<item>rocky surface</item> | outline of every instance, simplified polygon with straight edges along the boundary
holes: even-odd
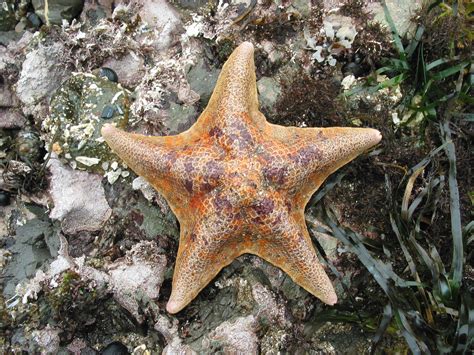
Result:
[[[137,178],[106,146],[98,132],[106,121],[138,133],[175,135],[189,128],[207,104],[223,63],[236,45],[245,40],[254,42],[260,107],[273,123],[302,126],[377,125],[371,119],[401,98],[400,88],[385,89],[373,95],[362,92],[351,101],[334,108],[338,95],[357,86],[389,42],[388,34],[369,25],[365,19],[383,22],[379,2],[369,2],[351,13],[341,10],[346,1],[176,1],[155,0],[137,1],[50,1],[50,15],[41,0],[15,7],[10,0],[0,10],[0,115],[0,267],[2,271],[2,294],[0,348],[2,352],[82,353],[185,354],[208,353],[370,353],[371,335],[365,335],[356,325],[325,322],[329,309],[296,285],[283,272],[255,256],[243,255],[222,271],[184,311],[173,317],[164,308],[170,293],[179,226],[164,199],[141,178]],[[353,306],[346,287],[359,288],[360,269],[335,239],[312,228],[329,261],[345,272],[334,282],[341,300],[337,310],[344,311]],[[409,16],[418,8],[420,2],[387,1],[400,31],[409,31]],[[345,110],[358,110],[374,107],[368,114],[343,119]],[[100,75],[105,67],[114,70],[117,82]],[[391,120],[397,113],[386,110]],[[317,225],[312,216],[307,219]]]

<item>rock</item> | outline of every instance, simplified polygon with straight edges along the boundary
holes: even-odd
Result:
[[[263,77],[257,82],[257,86],[259,94],[259,101],[262,108],[266,110],[270,113],[275,113],[275,107],[281,93],[281,89],[279,83],[273,78],[267,77]]]
[[[171,102],[170,105],[170,109],[167,111],[169,115],[163,119],[163,125],[167,128],[166,135],[173,135],[181,133],[190,128],[195,122],[197,117],[197,113],[196,109],[192,106],[187,106],[181,105]]]
[[[207,4],[208,4],[209,0],[178,0],[177,3],[180,7],[185,8],[183,9],[197,10]]]
[[[178,325],[177,321],[173,323],[167,318],[163,315],[159,315],[155,324],[154,329],[162,334],[165,339],[167,343],[166,347],[163,350],[162,355],[195,355],[197,354],[192,348],[187,345],[182,344],[182,340],[179,336],[178,329]]]
[[[157,36],[144,36],[152,39],[153,43],[152,44],[156,50],[163,50],[168,48],[175,42],[175,38],[182,30],[181,20],[178,12],[165,0],[154,0],[136,1],[134,3],[139,6],[138,14],[144,23],[145,22],[151,29],[155,29],[160,34]]]
[[[87,18],[94,27],[97,24],[99,20],[105,18],[109,18],[112,16],[113,10],[115,6],[115,0],[85,0],[83,9],[80,16],[81,22],[85,22]]]
[[[0,129],[19,129],[25,126],[26,122],[26,119],[22,114],[15,110],[12,110],[0,108]]]
[[[100,129],[104,123],[113,123],[120,127],[125,127],[128,121],[129,109],[129,93],[119,85],[105,78],[100,78],[91,74],[77,73],[72,76],[56,91],[51,100],[49,116],[43,121],[42,127],[45,133],[45,141],[60,158],[67,160],[72,167],[102,173],[107,170],[104,165],[110,166],[115,156],[104,142],[101,136]]]
[[[415,24],[411,20],[419,9],[421,9],[423,2],[422,0],[386,0],[386,3],[399,35],[402,37],[406,35],[412,36],[415,28]],[[372,2],[367,4],[367,8],[374,16],[374,20],[387,27],[389,26],[385,18],[385,14],[383,8],[379,2]]]
[[[105,198],[105,194],[101,182],[102,178],[98,175],[91,174],[86,172],[75,171],[62,164],[58,159],[53,157],[49,160],[48,167],[51,173],[50,187],[49,192],[54,204],[54,208],[50,211],[50,218],[60,220],[62,228],[65,233],[72,234],[82,231],[96,231],[100,229],[110,216],[112,211],[109,206]]]
[[[164,280],[164,276],[166,269],[167,260],[165,256],[156,253],[156,245],[152,242],[145,241],[137,244],[127,253],[125,258],[119,259],[107,267],[108,273],[110,276],[110,286],[114,294],[114,298],[136,318],[141,323],[144,318],[138,311],[139,307],[138,302],[142,293],[151,300],[158,298],[161,285]]]
[[[143,177],[136,177],[132,182],[132,186],[133,190],[140,190],[145,198],[150,202],[151,202],[155,199],[156,199],[158,193],[156,191]]]
[[[143,78],[146,72],[143,58],[131,52],[129,52],[124,56],[118,59],[110,58],[103,63],[103,66],[113,69],[117,73],[120,83],[126,87],[133,88],[137,86]]]
[[[205,107],[209,100],[215,86],[220,70],[213,67],[208,66],[203,59],[201,59],[187,71],[186,77],[193,91],[200,95],[200,102],[201,106]]]
[[[40,45],[38,48],[28,53],[22,67],[19,79],[16,86],[16,90],[18,97],[23,104],[28,105],[32,105],[49,96],[59,87],[68,74],[68,71],[61,62],[61,57],[65,55],[64,48],[60,43],[55,43],[49,46]]]
[[[11,85],[8,83],[6,79],[1,76],[0,77],[0,107],[5,108],[9,108],[18,106],[19,103],[17,98],[14,93],[11,89]]]
[[[63,20],[65,20],[69,22],[80,14],[83,8],[84,0],[32,0],[32,4],[35,10],[35,12],[41,19],[45,24],[50,25],[52,24],[61,25]]]
[[[224,322],[208,335],[208,336],[211,341],[215,341],[221,344],[224,353],[231,353],[254,354],[258,354],[258,338],[256,333],[258,324],[256,318],[252,315],[244,317],[239,317],[232,322],[228,321]]]
[[[57,353],[59,348],[60,340],[59,333],[60,335],[60,329],[51,327],[48,323],[44,329],[40,330],[32,331],[33,338],[38,344],[42,349],[42,354],[53,354]]]
[[[278,302],[275,295],[267,288],[257,281],[252,288],[252,295],[254,299],[258,309],[257,313],[259,318],[266,318],[266,321],[272,324],[277,324],[283,328],[291,328],[292,322],[286,317],[286,310],[285,306],[282,302]]]
[[[34,218],[21,225],[16,227],[15,236],[15,243],[9,248],[12,256],[4,271],[3,277],[7,280],[3,291],[4,295],[8,298],[14,295],[16,285],[20,282],[35,275],[37,269],[41,267],[53,254],[56,255],[58,242],[54,234],[50,222]]]

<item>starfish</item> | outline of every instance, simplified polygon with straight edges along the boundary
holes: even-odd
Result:
[[[305,224],[304,209],[312,195],[329,175],[381,140],[380,131],[368,128],[307,128],[285,127],[268,123],[259,109],[254,61],[254,46],[245,41],[235,49],[223,67],[208,105],[193,126],[183,133],[173,136],[147,136],[125,132],[110,125],[103,125],[102,135],[109,145],[133,171],[142,176],[166,199],[180,223],[180,240],[173,278],[171,295],[166,307],[168,313],[177,313],[193,300],[198,294],[221,270],[239,256],[245,253],[255,254],[286,272],[296,283],[327,304],[334,305],[338,300],[331,282],[319,261]]]

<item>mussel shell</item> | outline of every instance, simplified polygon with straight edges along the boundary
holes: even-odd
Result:
[[[105,105],[103,109],[101,114],[101,118],[104,119],[110,119],[114,116],[116,109],[115,105]]]
[[[113,82],[118,82],[118,76],[115,71],[110,68],[106,67],[103,67],[99,69],[99,77],[105,77],[109,80]]]

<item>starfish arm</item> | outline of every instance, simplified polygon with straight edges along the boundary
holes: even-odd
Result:
[[[221,113],[258,112],[258,100],[254,60],[254,48],[252,43],[248,42],[244,42],[235,49],[226,62],[223,67],[205,112]],[[203,117],[207,116],[203,114]]]
[[[285,127],[269,124],[266,133],[272,137],[273,141],[267,149],[276,151],[266,169],[274,172],[280,172],[279,176],[286,187],[290,189],[295,186],[304,186],[304,188],[297,191],[307,200],[329,175],[358,156],[381,140],[381,135],[379,131],[371,128],[347,128],[343,127],[325,128],[307,128]]]
[[[158,136],[154,137],[137,134],[129,133],[116,128],[113,125],[105,124],[101,131],[103,137],[107,143],[111,148],[133,171],[149,180],[155,179],[165,172],[166,166],[166,161],[171,153],[173,155],[173,150],[177,144],[172,144],[168,137],[162,137]]]
[[[168,302],[166,308],[169,313],[177,313],[193,300],[198,294],[219,272],[224,267],[229,264],[242,253],[237,246],[237,240],[235,231],[233,232],[225,216],[210,215],[204,216],[194,226],[190,228],[186,225],[182,225],[178,252],[174,271],[172,287],[172,292]]]
[[[337,301],[337,297],[332,284],[323,267],[319,261],[305,224],[303,212],[287,214],[276,209],[276,219],[285,219],[285,223],[270,223],[277,226],[272,228],[270,234],[265,237],[259,242],[253,244],[248,252],[255,254],[281,269],[291,277],[293,281],[321,300],[323,302],[330,305],[334,305]]]

